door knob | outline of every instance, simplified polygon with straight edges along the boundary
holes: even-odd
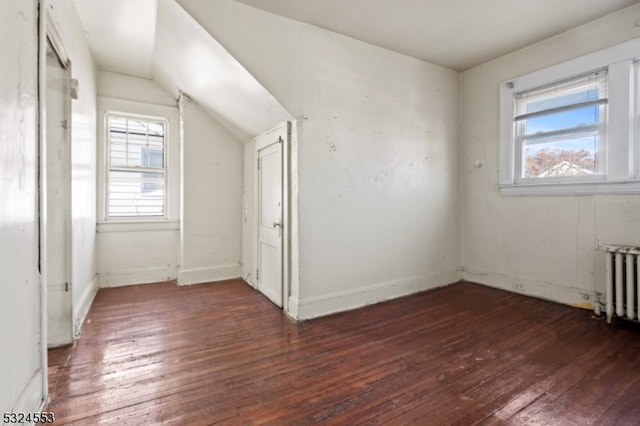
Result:
[[[278,237],[281,237],[282,233],[282,224],[278,222],[274,222],[273,224],[273,228],[277,228],[278,230]]]

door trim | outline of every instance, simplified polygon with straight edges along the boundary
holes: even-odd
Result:
[[[38,63],[38,171],[39,232],[40,250],[39,260],[40,266],[40,289],[41,343],[42,351],[41,358],[44,374],[43,393],[48,396],[48,383],[46,369],[48,361],[47,352],[49,344],[48,331],[48,289],[49,283],[47,269],[48,255],[46,251],[49,229],[47,214],[49,208],[47,200],[49,183],[47,178],[48,168],[49,147],[47,141],[47,62],[46,58],[48,45],[53,50],[66,74],[66,86],[64,90],[69,95],[65,97],[65,113],[67,121],[67,129],[64,142],[68,148],[68,182],[65,182],[65,189],[68,193],[68,204],[65,211],[65,219],[67,236],[65,245],[62,249],[67,253],[64,267],[69,287],[68,295],[69,301],[69,344],[74,342],[72,283],[72,259],[71,178],[71,124],[72,110],[70,89],[72,65],[63,43],[57,26],[50,11],[50,0],[41,0],[39,4],[40,16],[39,22]]]
[[[291,266],[290,251],[291,233],[290,186],[291,180],[290,178],[292,122],[288,121],[278,125],[254,138],[254,163],[253,167],[254,173],[254,203],[256,214],[254,219],[253,248],[255,263],[255,267],[257,270],[260,264],[259,257],[259,214],[257,214],[259,206],[259,172],[258,168],[259,154],[261,150],[273,143],[261,143],[260,140],[271,134],[283,132],[284,136],[281,143],[282,185],[282,237],[281,241],[282,259],[282,307],[285,312],[289,312],[289,299],[291,292],[290,272]],[[253,288],[258,289],[258,284],[259,280],[257,276]]]
[[[46,17],[45,29],[46,39],[44,40],[45,44],[47,40],[49,40],[63,67],[69,69],[70,67],[70,60],[61,38],[59,32],[55,23],[50,13],[49,14],[47,10]],[[47,3],[46,1],[41,3],[42,8]],[[48,9],[45,6],[44,9]]]

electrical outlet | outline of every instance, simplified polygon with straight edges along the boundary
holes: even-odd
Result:
[[[525,285],[522,283],[514,283],[513,286],[514,289],[520,291],[524,291],[525,289]]]

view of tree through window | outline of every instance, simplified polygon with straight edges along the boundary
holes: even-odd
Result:
[[[500,84],[499,138],[499,192],[505,196],[532,196],[640,193],[640,113],[638,107],[640,100],[640,64],[637,59],[640,48],[640,40],[633,40],[515,77]]]
[[[163,216],[165,212],[165,183],[166,179],[165,154],[165,123],[129,117],[109,116],[107,120],[108,154],[107,199],[107,217],[136,217]]]
[[[516,133],[521,146],[522,162],[521,174],[523,178],[536,178],[566,176],[585,176],[599,173],[598,154],[604,142],[602,128],[607,100],[606,85],[606,70],[543,88],[526,92],[516,96],[517,113],[516,120]]]

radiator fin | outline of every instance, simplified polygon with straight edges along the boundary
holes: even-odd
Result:
[[[614,316],[634,321],[640,321],[640,269],[638,265],[638,260],[640,256],[640,248],[634,247],[615,245],[607,245],[602,248],[605,252],[606,272],[606,289],[605,296],[607,321],[610,323]]]

